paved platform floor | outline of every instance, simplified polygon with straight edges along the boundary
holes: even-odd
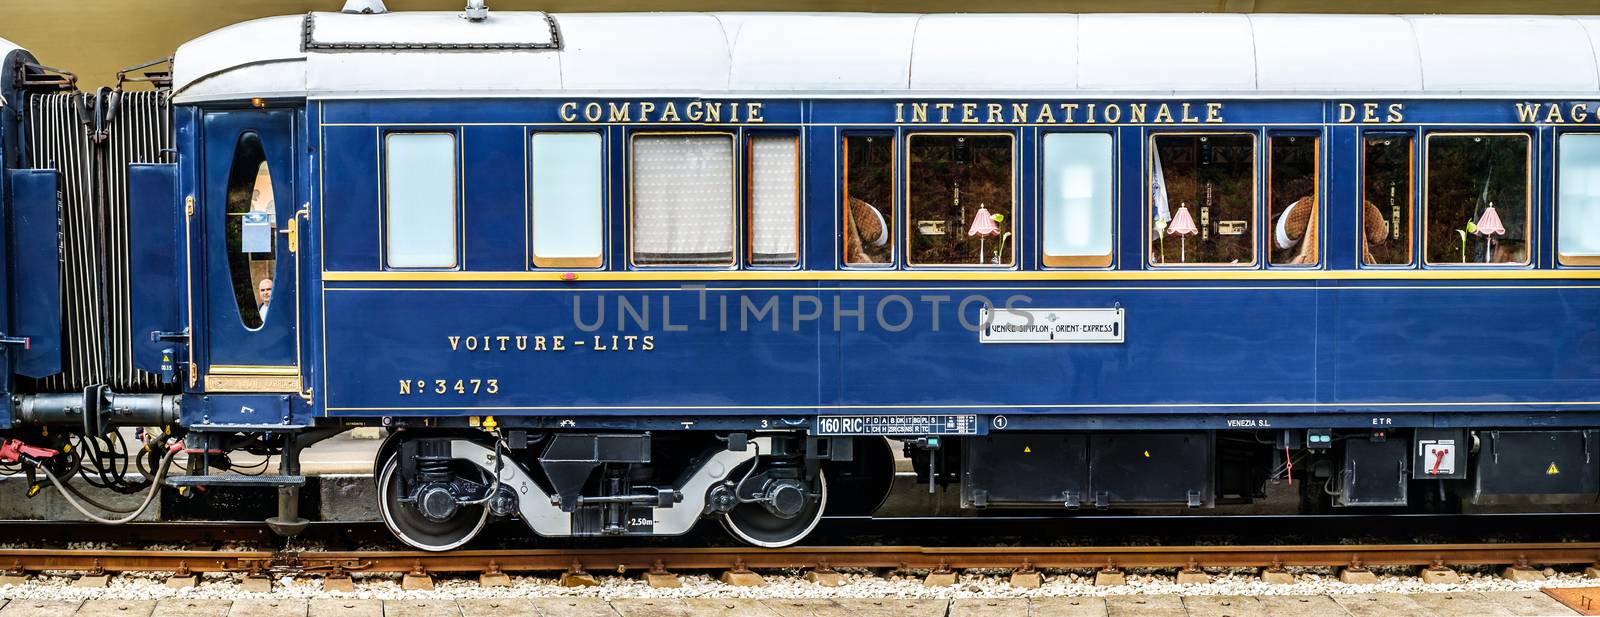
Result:
[[[418,600],[318,599],[260,599],[240,600],[196,599],[59,601],[55,600],[0,599],[0,617],[663,617],[1323,617],[1494,617],[1578,615],[1544,594],[1535,592],[1449,593],[1332,595],[1328,596],[1174,596],[1135,595],[1094,598],[911,600],[877,599],[804,600],[800,599],[617,599],[609,601],[589,598]]]

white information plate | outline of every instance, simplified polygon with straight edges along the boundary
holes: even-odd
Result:
[[[977,416],[973,414],[937,414],[933,415],[835,415],[817,416],[813,434],[820,435],[977,435]]]
[[[983,307],[980,311],[980,322],[983,326],[979,333],[980,343],[1123,343],[1125,338],[1125,310],[1121,308],[1098,308],[1014,309]]]

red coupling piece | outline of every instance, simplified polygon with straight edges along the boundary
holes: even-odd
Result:
[[[23,460],[32,463],[37,463],[39,459],[46,459],[58,455],[59,451],[42,447],[30,446],[17,439],[11,439],[0,443],[0,462],[13,463]]]
[[[577,274],[573,272],[566,272],[561,275],[561,281],[569,283],[576,282],[578,278]]]

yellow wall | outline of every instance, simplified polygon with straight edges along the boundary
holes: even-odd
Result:
[[[170,55],[183,41],[224,26],[256,17],[339,9],[343,0],[0,0],[0,36],[32,50],[43,63],[77,73],[84,88],[110,84],[119,68]],[[1537,13],[1560,14],[1600,13],[1600,1],[1581,0],[1111,0],[766,0],[490,0],[491,10],[547,10],[555,12],[607,11],[756,10],[911,12],[1103,12],[1107,11],[1453,13]],[[390,10],[457,10],[465,3],[457,0],[388,0]]]

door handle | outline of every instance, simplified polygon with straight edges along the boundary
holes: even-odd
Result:
[[[278,232],[287,235],[288,249],[291,254],[298,253],[298,213],[287,221],[284,229]]]

